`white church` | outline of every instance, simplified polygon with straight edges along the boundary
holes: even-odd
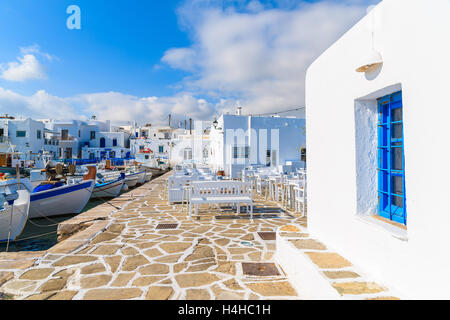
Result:
[[[308,69],[306,83],[306,100],[308,176],[308,230],[341,254],[360,266],[377,279],[402,293],[407,298],[450,299],[450,207],[447,201],[450,193],[449,130],[450,109],[448,96],[450,89],[450,0],[385,0],[368,12],[366,16],[319,57]]]

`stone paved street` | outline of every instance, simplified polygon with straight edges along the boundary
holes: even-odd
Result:
[[[275,232],[278,227],[288,223],[305,224],[303,219],[285,215],[275,204],[257,202],[255,214],[276,215],[276,218],[237,219],[231,208],[220,210],[216,208],[201,207],[200,216],[191,220],[180,205],[167,206],[167,175],[148,183],[146,194],[126,205],[124,209],[111,213],[107,221],[102,221],[106,229],[87,244],[67,254],[67,243],[78,243],[70,238],[59,245],[64,250],[49,250],[38,259],[33,267],[26,266],[25,271],[16,272],[16,277],[5,283],[0,290],[19,299],[242,299],[297,299],[296,292],[287,280],[282,270],[278,270],[280,275],[266,276],[244,275],[241,262],[274,262],[275,241],[262,239],[257,232]],[[176,229],[157,229],[158,224],[176,224]],[[221,217],[229,216],[224,219],[216,219],[220,212]],[[82,231],[74,236],[83,238]],[[8,276],[7,272],[2,272],[3,277]]]
[[[324,250],[326,246],[315,240],[303,240],[308,235],[294,231],[306,227],[306,218],[301,218],[301,214],[286,213],[275,203],[256,197],[255,217],[252,221],[244,215],[237,217],[232,208],[200,207],[199,216],[190,219],[181,205],[167,205],[167,178],[169,173],[133,191],[133,196],[118,198],[59,227],[66,235],[60,235],[61,239],[68,238],[47,251],[32,253],[0,253],[0,291],[14,299],[78,299],[152,299],[217,299],[221,300],[240,299],[300,299],[298,294],[279,265],[274,264],[276,248],[275,232],[285,225],[285,231],[294,228],[292,233],[285,233],[298,249]],[[377,293],[385,290],[377,286],[364,287],[364,283],[350,284],[332,284],[338,292]],[[312,263],[323,264],[330,260],[319,257],[317,253],[309,252]],[[338,276],[353,279],[359,275],[348,271]]]

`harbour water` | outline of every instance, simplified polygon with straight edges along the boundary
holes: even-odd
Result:
[[[54,217],[44,218],[28,220],[28,221],[20,237],[16,241],[9,243],[8,252],[35,251],[47,250],[57,243],[57,228],[59,223],[70,219],[76,215],[65,215]],[[98,205],[102,204],[105,201],[99,200],[90,200],[82,212],[84,212],[93,208]],[[5,252],[7,247],[7,243],[0,243],[0,252]]]

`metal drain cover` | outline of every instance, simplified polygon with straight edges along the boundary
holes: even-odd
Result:
[[[262,240],[276,240],[276,233],[274,232],[258,232],[258,234]]]
[[[156,229],[176,229],[178,226],[178,224],[158,224],[156,227]]]
[[[280,275],[279,271],[274,263],[242,263],[242,266],[244,275],[259,276],[276,276]]]

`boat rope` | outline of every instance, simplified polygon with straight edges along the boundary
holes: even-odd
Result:
[[[52,231],[52,232],[41,234],[33,236],[32,236],[25,238],[17,239],[16,242],[18,241],[22,241],[26,240],[33,239],[41,237],[52,234],[56,234],[58,232],[56,231]]]
[[[55,221],[54,221],[46,217],[48,221],[56,222],[51,224],[47,225],[42,225],[38,224],[31,219],[28,220],[29,223],[37,227],[41,227],[43,228],[55,226],[59,225],[59,223],[56,223],[57,222]]]

